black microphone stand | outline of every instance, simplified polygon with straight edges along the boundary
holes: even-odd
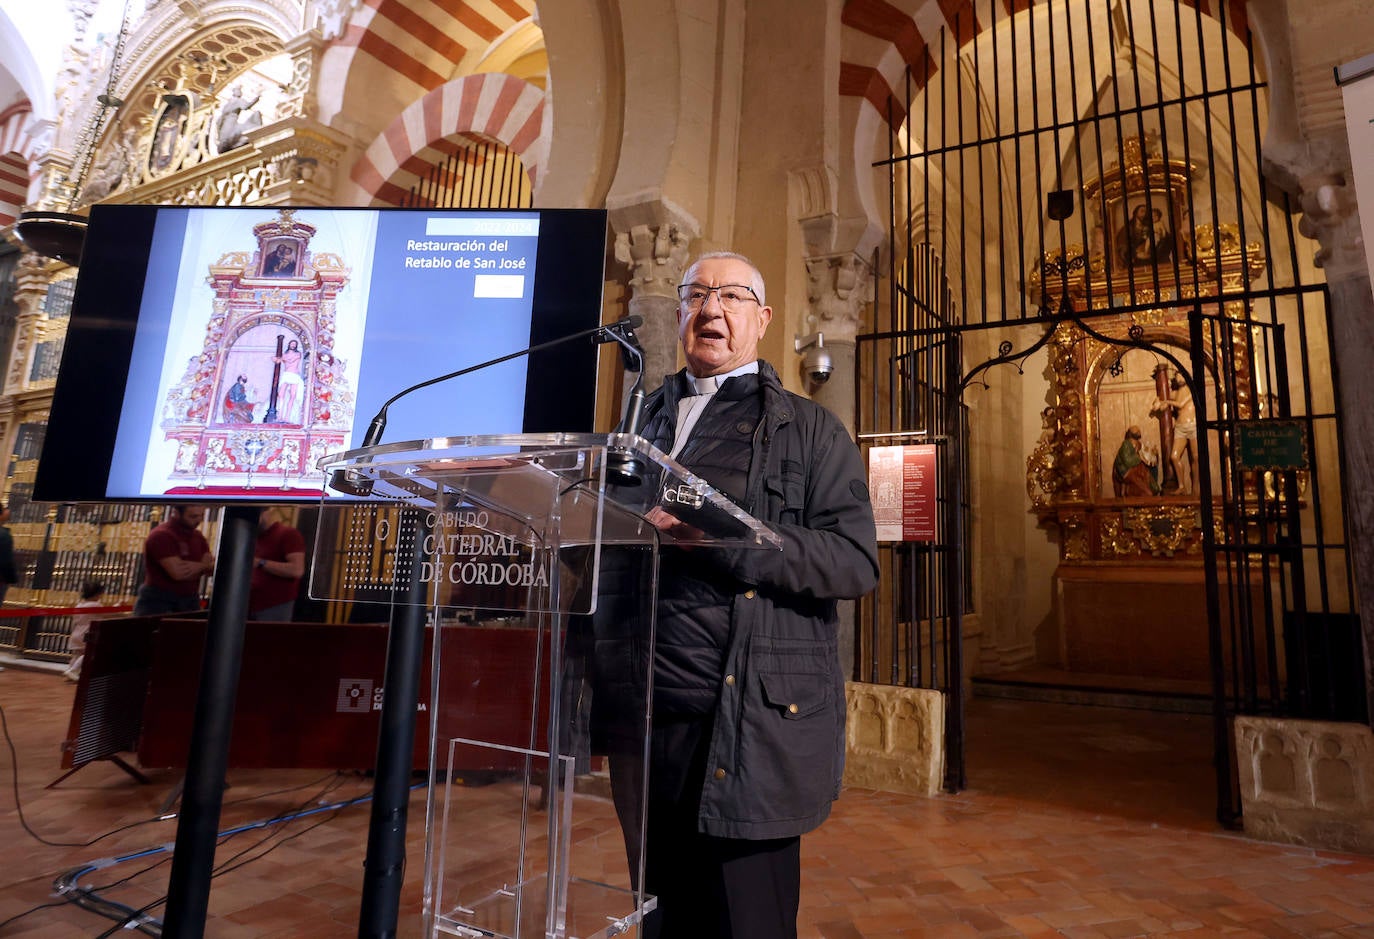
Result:
[[[385,663],[383,694],[359,915],[358,939],[393,939],[397,935],[401,892],[406,862],[406,838],[415,733],[426,625],[426,583],[417,574],[422,559],[425,532],[419,511],[406,511],[401,515],[412,542],[411,574],[404,595],[392,608]],[[438,707],[438,701],[431,699],[430,707]]]
[[[637,435],[641,427],[643,407],[646,396],[643,386],[644,355],[642,346],[633,330],[633,324],[627,324],[624,329],[611,331],[610,338],[620,344],[624,369],[635,374],[635,380],[627,397],[622,419],[616,430],[617,434]],[[607,457],[607,474],[611,482],[625,486],[638,486],[643,479],[646,469],[644,462],[634,451],[616,448],[609,451]]]

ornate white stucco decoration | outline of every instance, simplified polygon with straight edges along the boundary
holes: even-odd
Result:
[[[361,5],[361,0],[318,0],[315,8],[318,27],[323,38],[327,40],[339,39],[344,34],[349,20]]]

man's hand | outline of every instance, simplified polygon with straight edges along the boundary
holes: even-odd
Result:
[[[659,506],[655,506],[646,513],[645,518],[659,531],[673,540],[682,541],[698,541],[702,539],[704,533],[699,529],[685,523]]]

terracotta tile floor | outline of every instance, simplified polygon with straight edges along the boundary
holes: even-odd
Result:
[[[828,823],[805,840],[801,935],[810,939],[877,939],[881,937],[1374,936],[1374,859],[1261,843],[1219,829],[1213,821],[1209,726],[1204,716],[975,698],[968,708],[969,790],[930,799],[848,789]],[[206,935],[215,939],[301,938],[355,936],[367,807],[363,805],[304,818],[284,828],[241,833],[222,847],[216,861],[248,861],[214,880]],[[50,841],[76,842],[156,815],[177,774],[155,771],[151,785],[140,785],[112,764],[92,764],[53,789],[43,788],[59,774],[57,744],[65,734],[73,688],[55,675],[11,668],[0,673],[0,701],[17,755],[19,796],[29,825]],[[10,787],[11,759],[7,746],[0,758],[0,923],[44,902],[59,904],[0,926],[2,937],[100,937],[114,922],[52,898],[57,873],[91,860],[128,854],[172,841],[174,822],[149,821],[87,846],[41,845],[21,829]],[[305,801],[344,799],[367,791],[366,779],[304,771],[234,772],[223,817],[225,827],[293,809]],[[133,908],[156,901],[167,886],[167,854],[156,854],[92,873],[82,883],[108,887],[101,895]],[[419,935],[420,835],[414,824],[400,936]],[[422,817],[423,796],[416,793],[411,819]]]

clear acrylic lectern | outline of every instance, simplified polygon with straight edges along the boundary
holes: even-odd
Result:
[[[312,596],[361,604],[425,603],[432,629],[429,692],[421,704],[429,750],[424,906],[425,936],[587,938],[627,934],[653,906],[654,898],[641,893],[647,751],[659,552],[663,550],[778,550],[780,538],[706,483],[637,436],[545,434],[443,438],[377,446],[326,457],[317,464],[332,481],[322,508],[311,586]]]

